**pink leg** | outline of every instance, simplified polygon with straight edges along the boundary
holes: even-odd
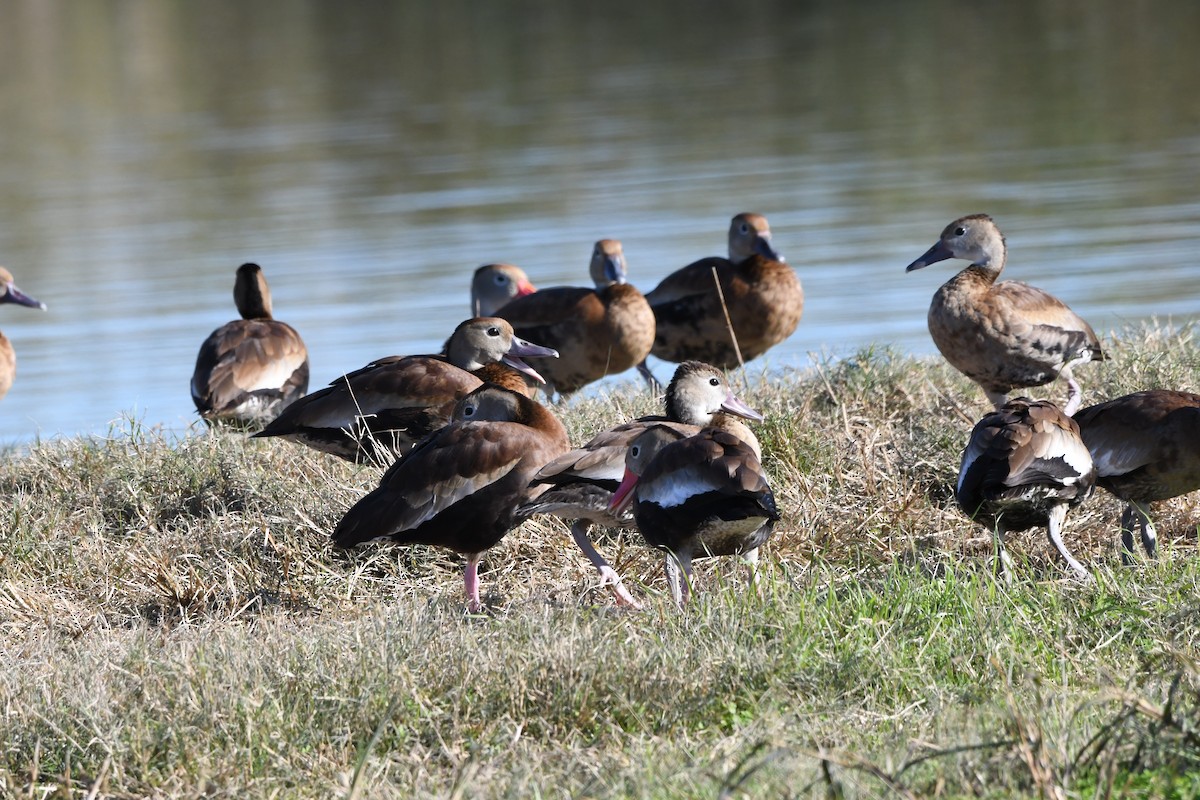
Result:
[[[574,522],[571,527],[571,534],[578,547],[589,559],[601,576],[601,585],[608,585],[614,596],[615,601],[618,605],[638,609],[642,606],[637,602],[623,585],[620,576],[596,549],[586,534],[590,524],[589,520],[581,519]]]
[[[483,553],[472,553],[467,555],[467,562],[464,574],[464,585],[468,600],[468,613],[478,613],[481,609],[478,575],[478,565]]]

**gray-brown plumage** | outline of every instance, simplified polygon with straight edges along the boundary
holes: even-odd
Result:
[[[596,288],[572,287],[554,287],[517,297],[500,308],[496,315],[510,321],[519,335],[559,350],[560,358],[542,370],[548,394],[567,395],[607,375],[620,373],[640,363],[650,351],[654,338],[654,315],[641,292],[627,282],[626,265],[620,242],[608,238],[595,243],[590,262],[590,274]]]
[[[0,304],[9,303],[45,310],[47,305],[25,294],[15,286],[13,277],[9,271],[0,266],[0,288],[3,292],[0,296]],[[0,398],[4,397],[10,389],[14,379],[16,362],[15,353],[11,343],[4,334],[0,332]]]
[[[1007,250],[1004,238],[991,217],[980,213],[955,220],[944,229],[937,243],[906,268],[910,272],[952,257],[972,262],[937,290],[928,311],[928,325],[934,343],[950,364],[981,386],[996,408],[1002,407],[1012,391],[1048,384],[1061,375],[1068,383],[1068,399],[1062,410],[1069,415],[1078,409],[1083,396],[1071,369],[1079,364],[1104,358],[1099,340],[1090,325],[1057,298],[1040,289],[1018,281],[997,281],[1006,263]]]
[[[600,573],[602,584],[609,585],[618,604],[636,606],[636,602],[622,584],[618,574],[592,544],[587,534],[592,523],[616,527],[634,527],[633,513],[614,514],[609,508],[612,495],[624,475],[626,454],[630,443],[649,427],[663,423],[689,436],[698,433],[703,426],[722,429],[741,439],[760,458],[761,450],[755,434],[737,418],[761,420],[762,415],[750,408],[733,393],[723,372],[700,362],[686,361],[677,368],[665,395],[665,415],[645,416],[602,432],[581,447],[567,453],[542,467],[533,478],[535,485],[545,485],[546,491],[524,509],[529,514],[544,513],[571,520],[571,536]]]
[[[627,451],[625,475],[610,504],[617,511],[631,504],[638,529],[649,546],[666,550],[665,567],[672,595],[677,603],[685,603],[690,593],[691,566],[693,559],[721,555],[741,555],[755,565],[758,548],[766,541],[780,516],[764,470],[754,452],[741,440],[726,431],[708,428],[690,437],[668,426],[654,425],[635,438]]]
[[[516,509],[541,489],[530,488],[529,481],[539,467],[563,453],[569,447],[566,431],[552,412],[522,395],[493,385],[483,385],[462,399],[456,406],[452,423],[428,437],[398,461],[384,474],[379,487],[358,501],[337,525],[332,535],[335,544],[345,549],[370,540],[387,539],[404,544],[422,544],[444,547],[467,556],[464,584],[472,613],[480,608],[477,568],[482,555],[524,519]]]
[[[1143,547],[1149,556],[1155,556],[1157,536],[1149,513],[1149,503],[1175,497],[1200,489],[1200,395],[1172,390],[1149,390],[1127,395],[1082,409],[1073,416],[1098,470],[1097,483],[1127,504],[1121,519],[1121,533],[1126,559],[1133,549],[1133,530],[1136,519]]]
[[[975,426],[962,457],[955,498],[968,517],[993,531],[999,556],[998,566],[1011,581],[1011,561],[1004,547],[1003,534],[1045,525],[1052,545],[1078,577],[1088,577],[1088,571],[1069,553],[1061,537],[1067,511],[1092,495],[1096,481],[1096,467],[1080,435],[1079,426],[1051,402],[1020,397],[987,414]]]
[[[728,235],[728,258],[710,257],[690,264],[665,277],[646,297],[655,315],[656,333],[651,355],[674,363],[695,359],[727,370],[739,366],[739,349],[742,361],[750,361],[793,334],[802,316],[804,297],[798,276],[773,247],[767,219],[760,214],[742,213],[732,219]],[[640,370],[653,384],[653,377],[643,363]],[[736,348],[729,332],[730,324],[736,337]]]
[[[261,268],[248,262],[238,268],[234,288],[235,303],[242,319],[229,322],[213,332],[201,346],[191,381],[191,394],[199,415],[210,423],[220,422],[249,427],[261,427],[307,391],[309,366],[307,349],[298,333],[286,323],[273,319],[270,292]]]
[[[540,376],[521,359],[525,357],[552,357],[555,351],[521,340],[504,319],[481,316],[460,323],[446,344],[446,355],[394,356],[380,359],[339,378],[290,406],[256,436],[285,438],[356,463],[372,462],[388,464],[430,433],[446,425],[457,402],[486,381],[500,382],[506,387],[525,391],[525,375],[540,381]]]
[[[537,289],[529,280],[525,272],[514,265],[503,263],[494,263],[481,266],[474,273],[471,286],[471,296],[472,312],[473,316],[496,316],[497,311],[516,297],[534,293]]]

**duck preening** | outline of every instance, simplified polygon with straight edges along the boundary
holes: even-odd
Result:
[[[997,567],[1011,581],[1012,564],[1004,545],[1003,534],[1046,525],[1051,544],[1077,576],[1087,578],[1090,574],[1068,551],[1061,536],[1068,510],[1086,500],[1094,492],[1097,470],[1080,434],[1079,426],[1052,403],[1018,397],[983,417],[974,428],[962,457],[955,497],[966,516],[993,531],[998,555]]]
[[[620,241],[605,238],[595,243],[588,268],[595,287],[555,287],[521,295],[501,307],[496,314],[510,322],[520,336],[559,350],[560,358],[543,369],[547,394],[567,395],[607,375],[620,373],[639,364],[650,351],[654,338],[654,315],[640,291],[627,282],[627,268]]]
[[[618,574],[592,544],[587,533],[592,524],[624,528],[635,527],[634,517],[628,509],[616,514],[609,507],[612,496],[624,476],[626,456],[630,443],[652,425],[667,425],[686,435],[698,434],[702,427],[713,427],[727,431],[741,440],[758,456],[761,452],[758,441],[753,432],[737,418],[759,421],[764,418],[734,394],[723,372],[710,365],[688,360],[677,368],[665,395],[665,415],[645,416],[602,432],[578,449],[572,450],[542,467],[533,478],[533,485],[544,487],[544,492],[522,509],[527,514],[545,513],[570,520],[572,538],[599,572],[602,584],[610,586],[617,604],[637,607],[637,603],[622,583]]]
[[[799,278],[774,247],[766,217],[753,213],[740,213],[731,220],[728,236],[728,258],[712,257],[699,260],[667,276],[646,297],[654,313],[656,329],[651,355],[669,362],[699,360],[727,370],[757,357],[789,337],[797,327],[803,311],[804,297]],[[639,368],[648,381],[655,382],[644,362]]]
[[[375,539],[388,539],[403,544],[422,544],[447,548],[466,556],[464,582],[470,612],[481,608],[477,570],[482,555],[525,518],[517,509],[541,489],[529,488],[530,480],[538,468],[565,452],[569,446],[565,429],[551,411],[519,393],[486,383],[463,398],[455,407],[452,422],[425,439],[386,471],[377,488],[358,501],[338,524],[331,535],[336,546],[347,548]]]
[[[686,603],[691,591],[692,560],[709,556],[740,555],[751,564],[753,579],[759,548],[767,539],[780,516],[765,473],[757,456],[746,443],[727,431],[709,428],[690,436],[674,428],[656,424],[640,434],[628,447],[624,477],[609,503],[615,513],[631,506],[639,531],[650,546],[666,550],[665,569],[672,596],[677,604]]]
[[[15,286],[14,279],[9,271],[0,266],[0,288],[4,289],[0,297],[0,303],[11,303],[27,307],[46,309],[45,304],[25,294]],[[15,367],[16,363],[15,352],[11,343],[4,334],[0,332],[0,398],[4,397],[11,387],[15,374]]]
[[[247,263],[238,267],[234,290],[235,304],[242,318],[225,324],[209,335],[200,348],[191,381],[191,394],[199,415],[210,423],[220,422],[249,427],[262,427],[307,391],[309,377],[308,352],[300,336],[291,326],[273,318],[270,291],[262,270],[257,264]]]
[[[1160,389],[1138,392],[1084,408],[1074,415],[1084,442],[1090,451],[1098,473],[1097,484],[1126,503],[1121,520],[1121,535],[1126,561],[1133,550],[1133,528],[1137,525],[1143,547],[1150,558],[1156,555],[1157,537],[1148,504],[1200,490],[1200,394]]]
[[[447,425],[456,403],[486,381],[525,393],[527,377],[540,382],[542,377],[521,359],[528,357],[555,357],[556,351],[517,338],[509,322],[495,317],[478,317],[461,322],[447,341],[445,355],[394,356],[380,359],[333,381],[329,386],[291,405],[256,436],[285,438],[356,463],[373,462],[388,464],[430,433]]]
[[[936,291],[928,311],[928,326],[935,345],[951,365],[981,386],[997,410],[1004,405],[1011,391],[1046,385],[1061,376],[1068,384],[1068,399],[1062,410],[1070,417],[1082,402],[1082,392],[1073,375],[1073,366],[1104,358],[1100,343],[1091,326],[1055,296],[1020,281],[997,281],[1006,263],[1006,242],[992,218],[982,213],[963,217],[947,225],[936,243],[905,270],[910,272],[950,258],[965,259],[969,264]]]

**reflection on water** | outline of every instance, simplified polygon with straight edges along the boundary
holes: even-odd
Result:
[[[584,282],[591,243],[604,236],[623,240],[634,282],[645,289],[688,260],[722,251],[728,218],[743,209],[763,212],[805,285],[808,306],[796,335],[764,360],[773,369],[806,366],[811,352],[845,353],[875,341],[929,354],[924,310],[948,266],[906,276],[903,270],[956,215],[991,212],[1009,237],[1010,276],[1056,292],[1103,333],[1155,315],[1180,321],[1200,316],[1200,279],[1191,263],[1200,235],[1200,63],[1193,57],[1200,7],[1190,2],[882,3],[604,4],[231,2],[23,2],[0,5],[0,105],[5,121],[0,159],[0,260],[50,313],[0,307],[0,324],[19,350],[18,382],[0,405],[0,442],[104,430],[124,412],[178,430],[194,418],[186,389],[196,351],[209,331],[231,318],[233,272],[242,261],[259,261],[271,280],[277,315],[300,329],[311,349],[314,387],[383,354],[433,351],[467,311],[467,278],[476,265],[500,259],[521,264],[540,286]]]

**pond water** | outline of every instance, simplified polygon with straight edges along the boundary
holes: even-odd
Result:
[[[1200,318],[1200,60],[1194,55],[1200,3],[1062,0],[976,4],[929,2],[560,3],[462,2],[90,2],[18,0],[0,5],[0,211],[0,259],[25,291],[49,304],[48,314],[0,305],[0,324],[19,352],[17,383],[0,404],[0,444],[122,429],[128,417],[183,434],[195,421],[187,386],[199,344],[211,330],[236,316],[230,294],[237,265],[257,261],[270,279],[277,316],[298,328],[310,348],[314,388],[380,355],[434,351],[468,311],[467,282],[476,265],[501,260],[521,264],[539,286],[584,283],[591,244],[604,236],[623,240],[633,283],[646,290],[687,261],[724,251],[728,219],[744,209],[768,215],[776,243],[801,276],[808,300],[795,336],[759,361],[772,373],[796,369],[876,343],[932,354],[924,312],[950,266],[903,273],[951,219],[966,213],[990,212],[1008,236],[1009,276],[1057,293],[1103,335],[1152,319],[1179,324]]]

